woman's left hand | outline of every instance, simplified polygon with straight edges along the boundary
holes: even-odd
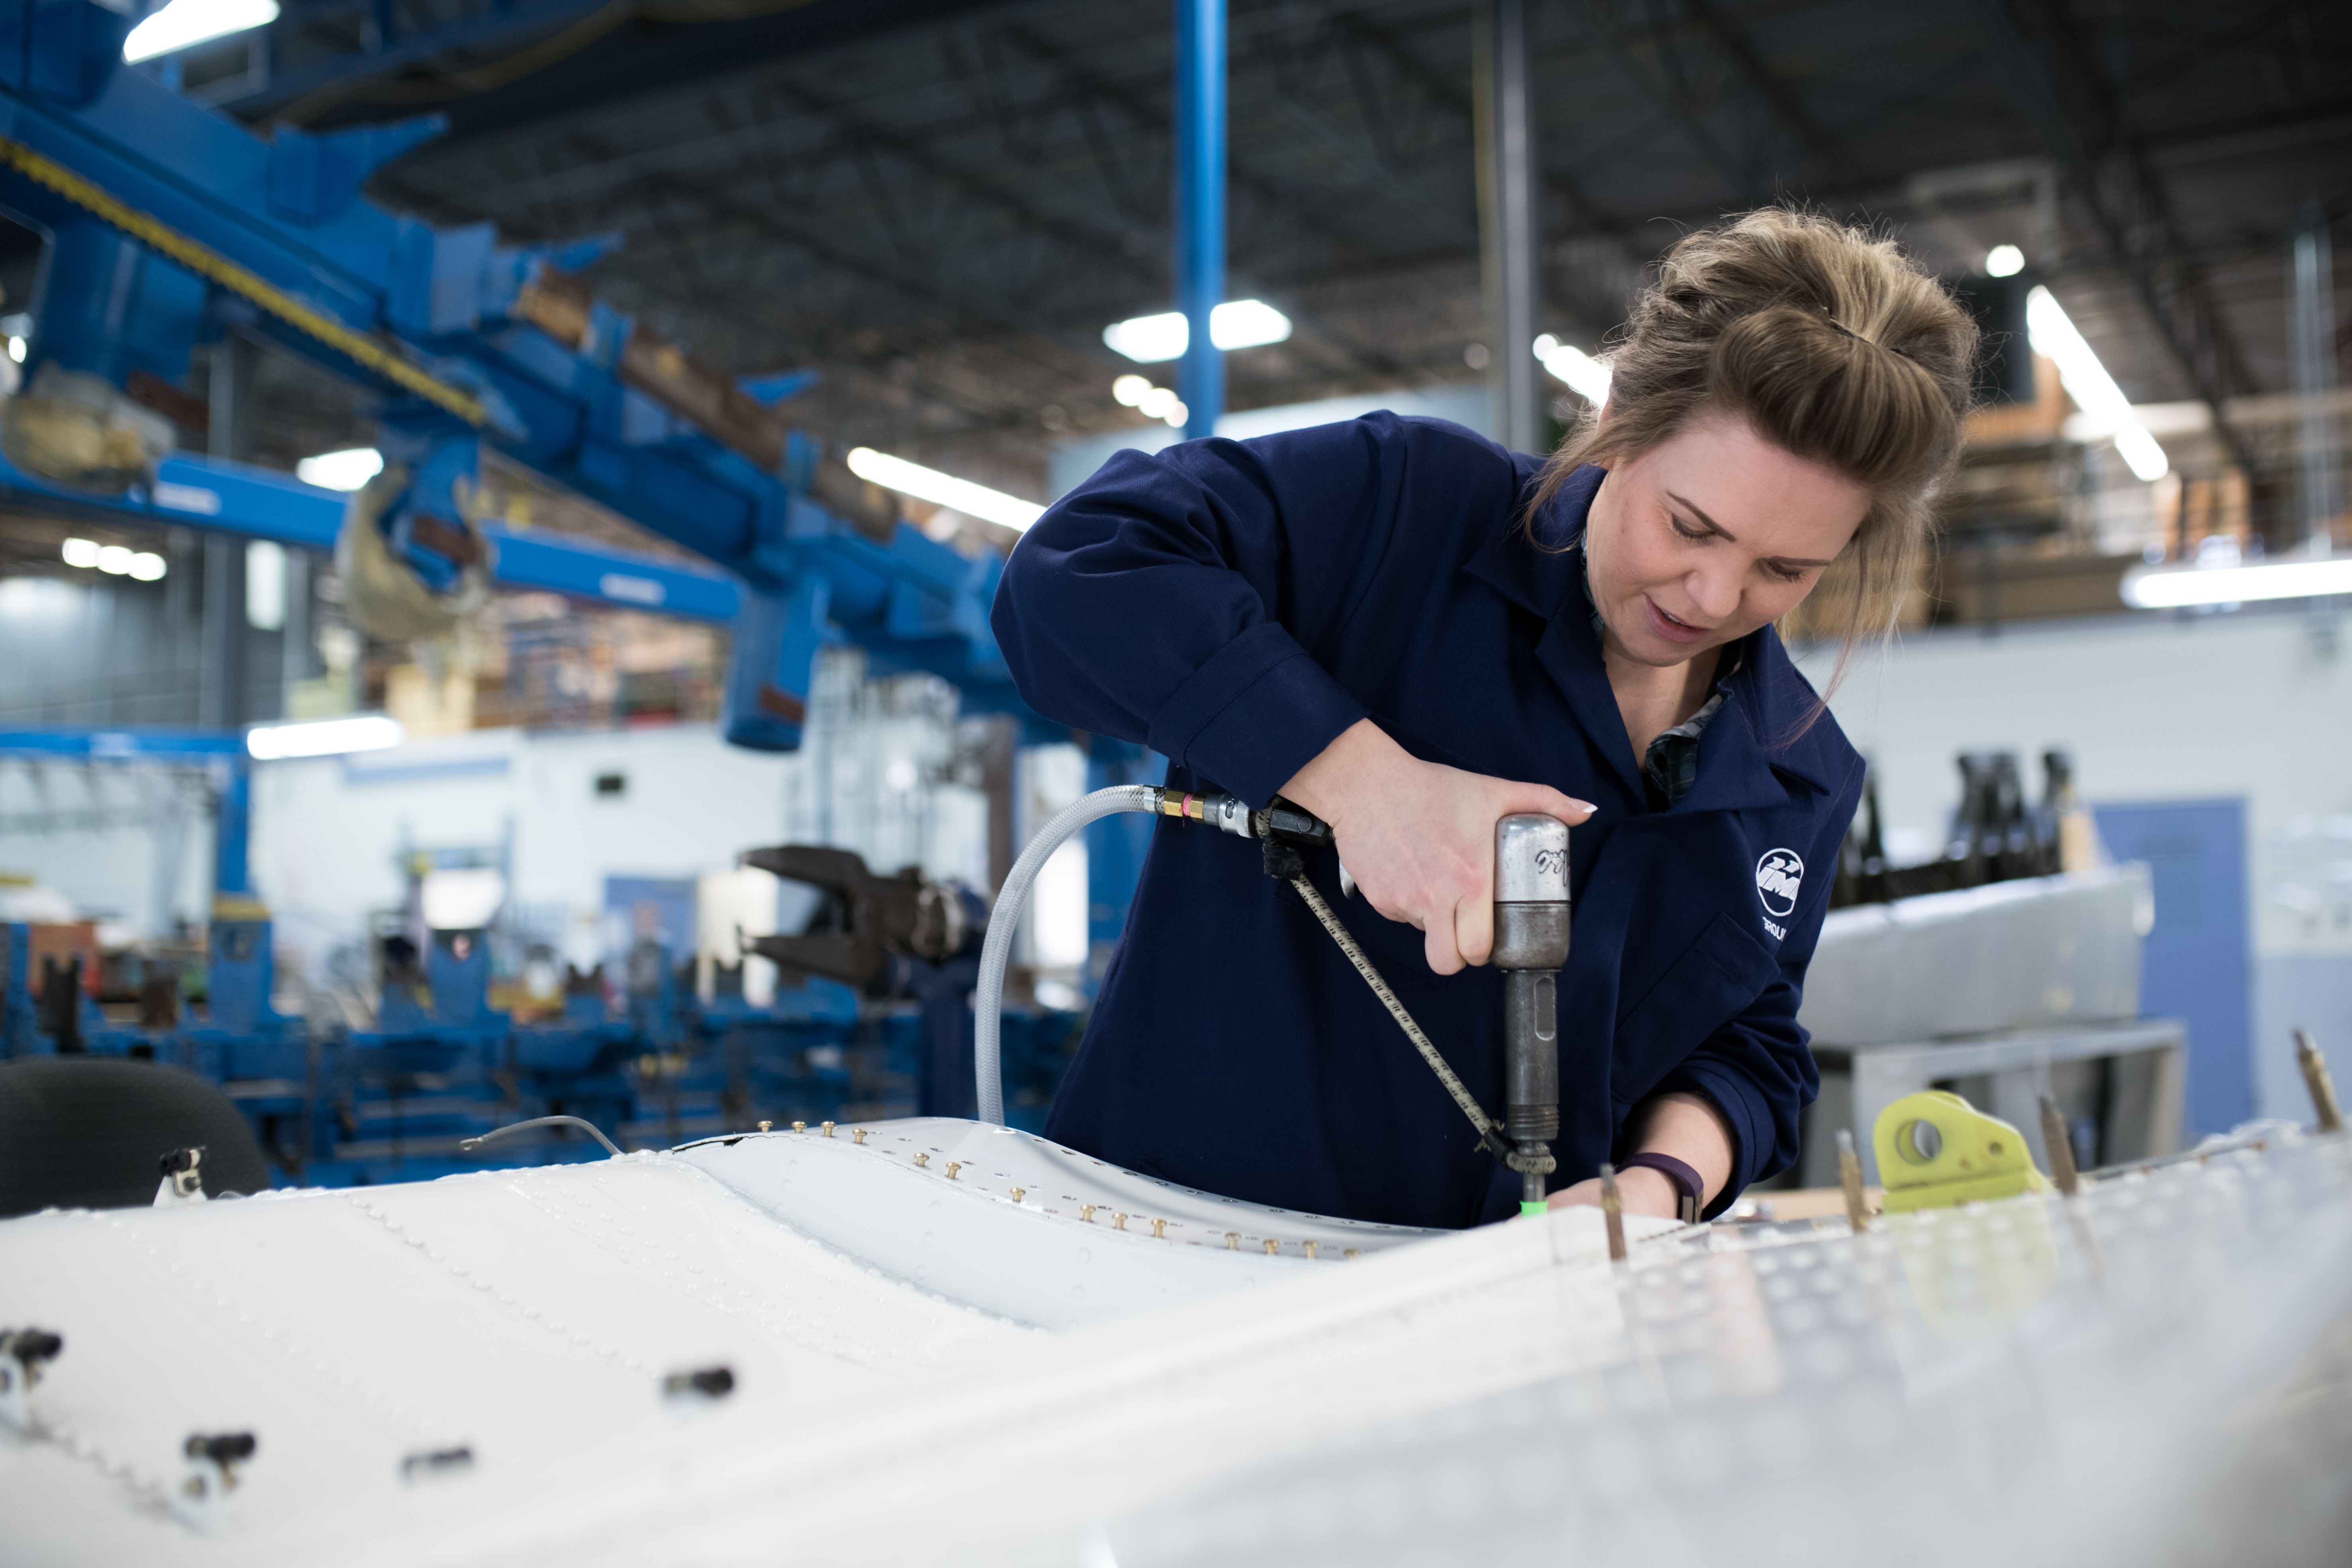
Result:
[[[1616,1179],[1623,1213],[1671,1219],[1678,1217],[1681,1194],[1675,1184],[1662,1173],[1645,1166],[1637,1166],[1617,1173]],[[1601,1206],[1601,1182],[1593,1177],[1549,1194],[1547,1205],[1555,1208],[1574,1205]]]

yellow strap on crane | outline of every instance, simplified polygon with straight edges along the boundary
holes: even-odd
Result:
[[[133,207],[69,169],[15,140],[0,136],[0,164],[15,169],[192,271],[234,293],[404,388],[427,399],[477,426],[488,424],[488,414],[479,397],[429,374],[376,339],[348,327],[275,287],[254,273]]]

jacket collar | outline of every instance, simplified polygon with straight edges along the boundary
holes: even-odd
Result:
[[[1571,546],[1580,534],[1605,471],[1588,464],[1574,472],[1538,516],[1532,531],[1517,525],[1517,510],[1465,563],[1462,570],[1549,624],[1534,652],[1631,799],[1642,802],[1645,793],[1579,583],[1580,563]],[[1702,738],[1698,773],[1692,792],[1674,808],[1679,812],[1769,808],[1789,804],[1787,779],[1826,795],[1817,748],[1802,739],[1778,745],[1802,721],[1812,694],[1789,659],[1776,631],[1768,626],[1746,639],[1739,668],[1729,680],[1733,696]],[[1522,476],[1520,495],[1532,489],[1534,474]]]

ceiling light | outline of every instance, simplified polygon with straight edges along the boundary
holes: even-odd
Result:
[[[2166,476],[2169,464],[2160,444],[2140,423],[2127,398],[2048,289],[2036,285],[2028,295],[2027,318],[2032,350],[2055,363],[2066,392],[2083,410],[2111,430],[2116,451],[2137,478],[2150,483]]]
[[[1609,366],[1572,345],[1560,342],[1550,334],[1545,334],[1535,341],[1534,352],[1547,372],[1597,405],[1606,401],[1612,375]]]
[[[7,338],[6,348],[9,358],[16,363],[22,363],[25,360],[26,353],[26,343],[24,336],[11,336]]]
[[[154,552],[142,552],[133,554],[127,573],[136,581],[148,582],[159,580],[166,574],[167,565],[163,557]]]
[[[1018,531],[1029,527],[1045,508],[992,489],[862,447],[847,453],[846,465],[859,477],[877,485]]]
[[[123,60],[133,63],[191,47],[211,39],[268,25],[280,15],[277,0],[172,0],[169,4],[148,16],[130,31],[123,47]]]
[[[108,545],[99,549],[94,563],[100,572],[111,574],[127,574],[131,569],[134,552],[122,545]]]
[[[1132,374],[1118,376],[1112,384],[1112,393],[1116,401],[1124,406],[1136,407],[1154,390],[1152,383],[1146,377]]]
[[[312,721],[256,727],[247,733],[247,749],[256,760],[275,760],[339,754],[394,747],[405,738],[400,721],[384,715],[362,715]]]
[[[2021,271],[2025,264],[2024,255],[2019,247],[2009,243],[1994,247],[1987,255],[1983,263],[1985,274],[1995,279],[2013,276]]]
[[[94,542],[85,539],[69,537],[62,542],[60,553],[65,564],[80,569],[89,569],[97,566],[101,548]]]
[[[1104,342],[1115,351],[1138,363],[1163,363],[1181,358],[1189,344],[1189,321],[1182,312],[1171,311],[1118,321],[1104,329]],[[1220,351],[1231,351],[1286,341],[1293,330],[1289,317],[1263,301],[1253,299],[1229,301],[1214,307],[1211,316],[1212,342]]]
[[[299,460],[296,476],[303,481],[325,489],[348,491],[359,489],[383,469],[383,458],[375,447],[365,447],[331,451]]]
[[[2352,554],[2282,559],[2221,568],[2185,566],[2131,569],[2123,577],[2121,591],[2124,602],[2136,607],[2164,608],[2352,594]]]

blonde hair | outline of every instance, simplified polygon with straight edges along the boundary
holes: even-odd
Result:
[[[1607,423],[1591,409],[1547,463],[1528,521],[1577,468],[1590,463],[1607,468],[1636,458],[1679,434],[1696,418],[1723,414],[1746,419],[1763,438],[1801,458],[1819,462],[1867,489],[1873,503],[1837,565],[1853,588],[1832,690],[1859,639],[1889,634],[1934,533],[1933,493],[1958,460],[1979,332],[1968,309],[1893,243],[1821,216],[1768,207],[1683,237],[1662,258],[1656,281],[1640,296],[1612,353]]]

